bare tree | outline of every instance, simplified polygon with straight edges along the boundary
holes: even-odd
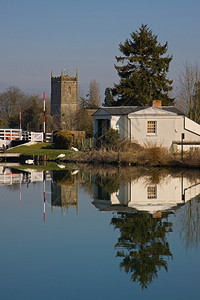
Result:
[[[5,122],[3,123],[8,124],[9,119],[11,116],[11,115],[15,114],[17,109],[19,108],[21,101],[23,101],[24,97],[24,93],[17,87],[14,86],[10,87],[5,91],[6,92],[0,93],[0,118]]]
[[[200,123],[200,118],[199,114],[200,110],[200,68],[198,64],[192,65],[187,63],[184,65],[184,69],[180,74],[178,83],[176,101],[178,108],[188,115],[188,117],[196,122]]]
[[[87,103],[88,101],[88,107],[86,108],[97,108],[99,107],[101,103],[99,102],[101,101],[100,88],[99,83],[95,80],[91,80],[89,86],[88,98]]]

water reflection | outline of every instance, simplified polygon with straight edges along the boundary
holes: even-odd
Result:
[[[38,171],[33,169],[19,170],[3,166],[0,166],[0,185],[4,185],[12,189],[16,189],[20,188],[20,205],[21,203],[21,185],[39,182],[43,182],[43,191],[44,209],[44,221],[45,219],[45,207],[46,197],[46,187],[45,183],[49,181],[51,184],[51,190],[47,192],[50,193],[50,200],[48,204],[51,206],[51,210],[53,213],[53,207],[60,207],[62,214],[65,207],[68,211],[69,207],[75,207],[78,213],[78,182],[81,182],[81,180],[78,176],[78,170],[52,171]]]
[[[79,170],[73,169],[57,171],[37,171],[33,169],[19,170],[6,167],[0,167],[0,185],[5,185],[13,189],[13,187],[20,189],[20,203],[21,201],[21,185],[39,182],[43,183],[43,190],[42,190],[44,205],[44,222],[45,220],[46,202],[48,202],[52,212],[60,207],[61,213],[66,209],[68,213],[69,208],[75,209],[78,215],[78,204],[80,187],[83,188],[92,199],[92,203],[99,211],[112,212],[110,223],[118,234],[117,240],[113,244],[115,247],[115,255],[120,261],[120,268],[126,273],[130,275],[132,281],[138,283],[143,289],[148,287],[158,276],[160,270],[168,271],[169,260],[173,259],[173,254],[169,242],[169,235],[173,233],[175,227],[179,228],[179,235],[181,240],[184,241],[186,248],[195,247],[199,247],[200,237],[200,209],[199,205],[200,195],[200,175],[198,171],[185,174],[185,172],[180,173],[154,169],[148,170],[140,170],[133,168],[127,169],[93,170]],[[48,197],[46,197],[46,183],[49,182],[48,189]]]
[[[76,209],[77,214],[78,212],[78,179],[76,175],[79,172],[72,172],[68,170],[64,171],[52,171],[51,193],[51,207],[53,212],[53,206],[57,206],[61,207],[61,211],[63,212],[63,208],[66,208],[68,212],[69,207],[75,207]]]
[[[110,220],[115,229],[119,230],[119,235],[117,243],[115,244],[116,256],[121,258],[120,268],[130,275],[133,282],[137,282],[143,289],[148,287],[158,275],[158,272],[162,269],[168,271],[168,260],[173,257],[168,240],[168,234],[173,232],[173,223],[169,220],[169,216],[176,214],[179,210],[179,225],[181,229],[180,236],[185,242],[186,248],[199,245],[200,237],[200,212],[199,208],[200,190],[200,178],[198,172],[190,173],[185,176],[181,173],[179,174],[167,173],[160,170],[154,170],[146,174],[141,172],[129,176],[128,180],[123,179],[121,182],[117,180],[118,175],[114,174],[108,178],[107,174],[104,176],[94,175],[93,204],[101,211],[111,211],[115,212],[115,216]]]
[[[185,246],[186,249],[193,248],[198,248],[200,241],[200,195],[197,196],[186,203],[183,209],[180,210],[180,212],[179,216],[175,221],[175,226],[179,226],[180,230],[180,237],[183,242],[184,242]]]
[[[128,182],[116,183],[114,178],[107,182],[107,178],[101,179],[103,178],[97,176],[94,181],[94,199],[93,203],[98,209],[106,211],[139,211],[161,216],[163,211],[172,211],[178,208],[197,195],[200,194],[200,181],[191,181],[191,178],[185,177],[182,174],[176,177],[175,177],[170,174],[160,181],[152,180],[152,176],[141,176]]]
[[[158,276],[158,271],[163,267],[167,272],[168,268],[167,259],[172,256],[167,239],[166,234],[172,231],[172,223],[168,221],[168,213],[164,213],[162,218],[154,218],[147,214],[143,214],[139,213],[133,214],[118,213],[118,216],[112,218],[111,223],[115,229],[119,229],[120,235],[115,246],[117,250],[117,256],[123,258],[120,264],[120,268],[124,270],[126,273],[131,274],[131,278],[134,282],[138,282],[142,288],[147,288],[150,283]]]

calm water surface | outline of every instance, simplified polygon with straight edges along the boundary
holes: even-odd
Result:
[[[164,170],[140,170],[132,168],[119,170],[112,169],[106,170],[67,170],[44,172],[38,172],[31,170],[22,172],[0,166],[0,299],[157,299],[198,299],[200,291],[200,206],[199,202],[200,186],[200,174],[196,172],[180,173],[168,172]]]

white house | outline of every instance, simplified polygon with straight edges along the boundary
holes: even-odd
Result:
[[[173,106],[162,106],[161,101],[156,100],[152,102],[152,106],[132,106],[110,107],[103,107],[98,109],[93,115],[94,142],[96,145],[96,140],[109,128],[117,129],[119,132],[121,137],[141,144],[142,145],[149,144],[162,146],[174,151],[179,150],[183,141],[184,151],[194,147],[200,147],[200,125],[189,119],[181,112]]]

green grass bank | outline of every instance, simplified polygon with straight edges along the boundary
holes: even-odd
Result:
[[[74,155],[76,154],[74,151],[62,149],[55,149],[53,148],[53,144],[49,143],[36,143],[38,144],[28,145],[24,145],[15,147],[10,149],[5,152],[8,153],[19,153],[26,156],[47,156],[47,158],[51,161],[55,161],[58,155],[62,153],[63,154],[65,154],[65,159],[69,159],[69,160],[73,159]]]

